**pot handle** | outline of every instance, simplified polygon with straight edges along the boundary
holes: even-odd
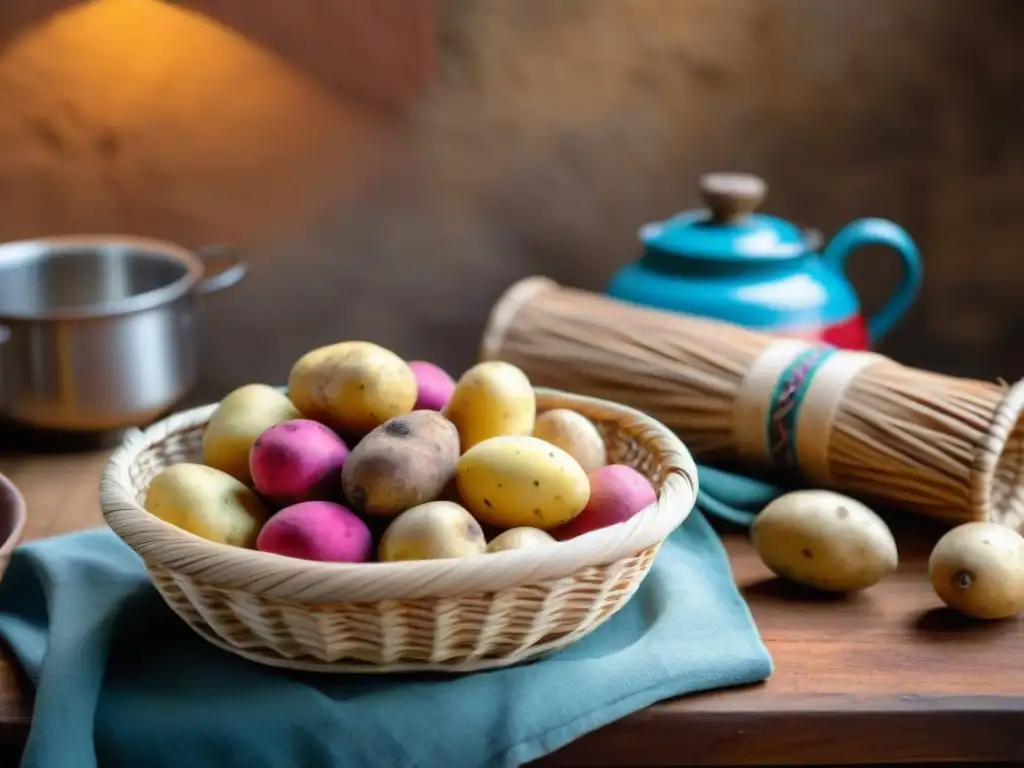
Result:
[[[856,249],[870,245],[883,245],[895,250],[901,259],[902,269],[900,281],[894,293],[882,308],[873,316],[867,319],[867,328],[872,348],[887,334],[916,299],[922,280],[922,266],[918,249],[910,235],[901,227],[893,222],[878,218],[865,218],[852,221],[833,237],[826,247],[822,256],[825,262],[841,273],[845,272],[845,261]]]
[[[195,254],[204,264],[205,273],[195,289],[198,295],[208,295],[231,287],[241,281],[248,272],[249,264],[237,257],[238,250],[235,246],[227,245],[211,245],[196,249]]]

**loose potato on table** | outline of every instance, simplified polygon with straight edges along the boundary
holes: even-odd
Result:
[[[324,423],[340,432],[366,432],[395,417],[412,411],[417,399],[418,389],[415,375],[406,362],[394,353],[373,343],[362,341],[347,341],[315,349],[302,356],[292,367],[288,380],[289,396],[304,417]]]
[[[347,459],[341,474],[344,494],[355,509],[370,515],[393,516],[407,509],[439,498],[454,475],[459,457],[459,439],[456,427],[438,412],[422,410],[394,418],[373,430],[356,445]]]
[[[502,528],[531,527],[548,530],[566,523],[581,512],[589,499],[590,489],[588,477],[576,460],[563,450],[532,436],[501,436],[484,441],[465,452],[459,461],[456,478],[459,495],[476,518],[489,525]]]
[[[246,484],[251,482],[249,455],[252,444],[266,429],[281,422],[301,417],[298,410],[287,396],[273,387],[261,384],[249,384],[236,389],[222,399],[208,421],[202,437],[203,460],[205,464],[225,472]]]
[[[581,414],[568,409],[554,409],[540,414],[536,420],[533,435],[563,449],[577,460],[586,472],[590,473],[604,466],[607,462],[606,445],[596,426],[591,421]]]
[[[487,438],[506,435],[530,435],[534,429],[536,414],[536,399],[532,385],[524,373],[514,365],[500,361],[486,361],[473,366],[460,377],[444,412],[458,429],[463,453]]]
[[[274,425],[262,433],[253,444],[250,453],[250,470],[256,490],[266,498],[279,504],[289,504],[313,500],[328,500],[341,497],[341,470],[349,454],[349,449],[343,440],[329,428],[317,422],[305,419],[293,419]]]
[[[379,546],[379,561],[386,562],[451,558],[483,554],[486,550],[485,536],[479,524],[467,510],[455,503],[444,501],[433,501],[408,509],[393,520],[384,533]]]
[[[270,511],[253,491],[235,478],[219,470],[199,464],[182,463],[170,466],[152,480],[147,490],[143,507],[149,512],[162,520],[203,538],[219,543],[248,548],[254,547],[261,528],[270,516]]]
[[[935,545],[928,562],[930,580],[937,595],[947,606],[966,615],[981,619],[1004,619],[1024,610],[1024,537],[1009,527],[989,522],[971,522],[949,530]]]
[[[802,490],[788,493],[775,499],[758,514],[751,528],[752,543],[765,565],[779,576],[823,591],[857,591],[872,586],[897,568],[898,560],[897,546],[891,532],[879,516],[859,501],[831,491]]]

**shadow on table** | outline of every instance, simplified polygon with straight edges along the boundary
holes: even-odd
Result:
[[[0,456],[19,454],[56,454],[87,453],[100,450],[111,450],[120,444],[126,431],[119,430],[93,433],[56,430],[47,430],[30,427],[5,419],[0,418]]]
[[[913,630],[922,641],[957,643],[977,642],[985,638],[997,638],[1020,631],[1018,621],[1015,617],[1001,620],[983,620],[971,618],[947,607],[936,607],[922,612],[913,621]]]
[[[859,593],[828,592],[797,584],[780,577],[771,577],[741,587],[741,592],[748,602],[828,603],[855,603],[859,598]]]

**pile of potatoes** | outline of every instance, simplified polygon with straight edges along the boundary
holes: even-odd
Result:
[[[211,541],[312,561],[353,563],[406,561],[471,556],[548,545],[632,518],[656,499],[655,490],[645,477],[626,465],[608,464],[603,440],[596,426],[578,412],[562,409],[538,413],[533,387],[519,367],[500,361],[481,362],[455,380],[431,362],[405,360],[381,346],[365,341],[345,341],[309,351],[293,364],[286,394],[263,384],[248,384],[228,394],[216,407],[202,436],[203,463],[178,463],[154,477],[145,494],[144,508],[167,522]]]

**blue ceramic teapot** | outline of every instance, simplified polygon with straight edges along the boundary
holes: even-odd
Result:
[[[768,190],[764,181],[748,174],[716,173],[700,177],[700,190],[707,209],[685,211],[665,221],[646,225],[639,231],[644,250],[641,258],[615,274],[606,290],[609,296],[646,306],[727,321],[759,331],[823,341],[840,348],[867,349],[875,346],[916,299],[923,274],[918,250],[907,231],[891,221],[875,218],[858,219],[848,224],[820,251],[820,235],[804,232],[788,221],[756,211]],[[895,250],[902,260],[902,276],[894,295],[872,317],[863,317],[857,295],[843,272],[846,259],[855,250],[866,245],[885,245]]]

